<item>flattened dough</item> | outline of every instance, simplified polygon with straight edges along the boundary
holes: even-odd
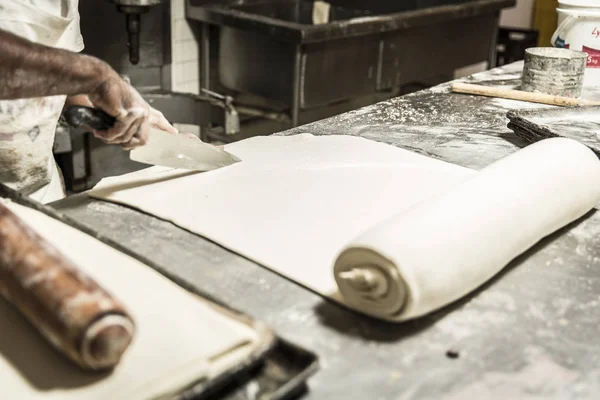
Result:
[[[429,313],[473,291],[537,241],[589,211],[600,199],[600,162],[586,146],[564,139],[555,139],[531,146],[479,172],[467,169],[397,148],[355,137],[298,135],[290,137],[262,137],[249,139],[227,146],[227,150],[242,159],[241,163],[205,173],[195,174],[155,167],[119,177],[106,179],[90,192],[91,196],[135,207],[213,240],[323,295],[370,315],[392,321],[402,321]]]
[[[154,167],[118,177],[105,179],[90,192],[90,196],[132,206],[208,238],[273,270],[323,295],[337,299],[337,286],[332,273],[332,267],[339,252],[353,239],[373,226],[434,193],[448,188],[472,175],[474,171],[383,144],[352,136],[316,137],[310,134],[290,137],[257,137],[229,145],[225,148],[244,161],[206,173],[190,173],[158,167]]]
[[[129,308],[137,327],[136,336],[117,368],[109,376],[81,372],[52,349],[12,306],[0,297],[0,398],[26,400],[43,400],[153,399],[166,398],[196,382],[210,378],[237,364],[259,346],[262,339],[253,328],[222,313],[210,303],[190,293],[142,263],[79,231],[39,212],[10,202],[5,202],[12,211],[54,245]]]

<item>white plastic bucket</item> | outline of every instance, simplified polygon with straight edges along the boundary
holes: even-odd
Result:
[[[554,47],[583,51],[588,53],[588,57],[584,84],[592,86],[600,86],[600,0],[559,0],[558,17],[558,27],[552,38],[552,43]]]
[[[558,10],[564,10],[589,11],[593,12],[597,11],[600,12],[600,0],[559,0],[558,3],[559,5]],[[558,26],[562,25],[561,24],[567,16],[565,13],[558,12]]]

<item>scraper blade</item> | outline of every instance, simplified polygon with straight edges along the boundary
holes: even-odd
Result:
[[[156,129],[151,129],[149,133],[148,143],[131,151],[130,156],[131,160],[141,163],[183,169],[199,171],[207,171],[230,165],[240,161],[240,159],[220,148],[204,142],[192,135],[181,134],[175,135]]]
[[[201,141],[193,135],[184,134],[174,135],[158,129],[150,129],[148,143],[131,151],[130,159],[140,163],[198,171],[207,171],[223,167],[240,161],[240,159],[220,148]],[[98,130],[107,130],[115,123],[115,118],[98,109],[81,106],[72,106],[64,114],[65,121],[74,128],[87,127]]]

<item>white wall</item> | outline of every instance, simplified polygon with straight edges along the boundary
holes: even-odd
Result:
[[[535,3],[535,0],[517,0],[517,6],[512,8],[503,10],[500,20],[500,24],[501,26],[517,28],[528,29],[532,28]]]
[[[196,41],[189,23],[185,17],[185,13],[184,0],[171,0],[171,22],[172,54],[172,90],[176,92],[185,92],[198,94],[199,88],[199,45]]]
[[[517,3],[515,7],[503,10],[500,19],[500,26],[506,27],[526,29],[531,29],[533,25],[533,20],[535,4],[535,0],[517,0]],[[478,72],[482,72],[488,69],[487,62],[483,62],[474,65],[465,67],[455,71],[455,78],[460,78],[468,76]]]
[[[185,0],[171,0],[171,16],[172,60],[171,79],[172,91],[199,94],[199,43],[197,43],[189,23],[185,17]],[[192,133],[199,134],[199,128],[195,126],[180,124],[175,124],[175,127],[181,131]]]

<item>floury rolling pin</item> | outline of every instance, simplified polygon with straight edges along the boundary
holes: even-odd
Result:
[[[16,307],[43,336],[59,351],[85,370],[106,370],[116,366],[132,340],[134,329],[134,323],[123,306],[82,272],[51,245],[26,225],[4,205],[0,201],[0,294]]]

